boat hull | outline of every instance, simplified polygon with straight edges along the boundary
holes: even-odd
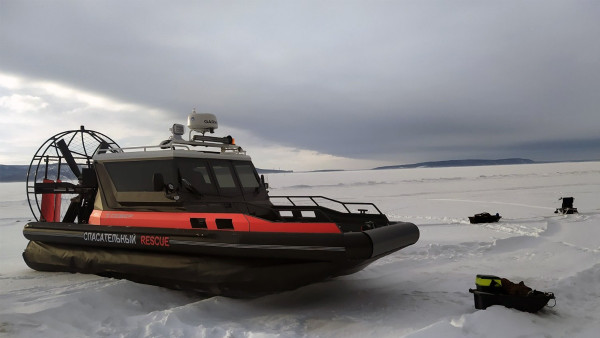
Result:
[[[334,234],[241,233],[232,231],[207,231],[175,229],[114,227],[76,224],[35,222],[25,225],[24,234],[30,241],[22,256],[28,266],[39,271],[61,271],[93,274],[178,289],[191,289],[209,294],[239,297],[249,297],[292,289],[332,277],[350,274],[359,271],[375,260],[415,243],[419,237],[418,227],[410,223],[396,223],[369,231]]]
[[[233,297],[254,297],[293,289],[332,277],[352,273],[360,270],[370,263],[370,260],[351,263],[273,259],[269,260],[252,258],[248,259],[227,257],[195,256],[115,249],[95,248],[43,243],[30,241],[23,255],[25,261],[30,268],[40,271],[82,273],[129,280],[139,283],[154,285],[175,289],[193,290],[212,295],[221,295]]]

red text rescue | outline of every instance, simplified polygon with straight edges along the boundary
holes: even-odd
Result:
[[[140,242],[142,245],[153,246],[169,247],[169,237],[167,236],[159,236],[143,235],[141,236],[140,237]]]

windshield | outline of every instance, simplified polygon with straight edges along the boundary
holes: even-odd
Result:
[[[143,161],[109,162],[104,164],[108,172],[115,187],[118,192],[150,192],[154,191],[153,178],[154,173],[162,173],[165,183],[175,182],[176,175],[174,173],[172,160],[145,160]]]
[[[200,197],[205,196],[227,196],[225,197],[248,195],[255,192],[260,186],[260,182],[252,163],[247,161],[212,160],[189,158],[177,158],[166,160],[162,159],[150,160],[115,162],[105,162],[105,166],[118,193],[119,192],[154,192],[153,178],[155,173],[162,174],[165,184],[172,184],[182,191],[186,191]]]

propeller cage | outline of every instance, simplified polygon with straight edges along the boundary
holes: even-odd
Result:
[[[117,151],[118,145],[109,137],[101,133],[86,129],[82,125],[79,129],[62,132],[51,137],[42,144],[30,162],[26,180],[27,190],[27,197],[30,209],[35,219],[39,221],[56,222],[70,222],[87,223],[92,210],[97,187],[96,175],[93,166],[92,156],[96,153],[103,153],[109,151]]]

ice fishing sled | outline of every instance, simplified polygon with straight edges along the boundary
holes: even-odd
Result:
[[[497,213],[494,215],[492,215],[486,212],[482,213],[476,214],[474,216],[470,216],[468,217],[471,224],[484,223],[490,223],[497,222],[500,220],[501,216]]]
[[[357,272],[376,260],[417,242],[420,230],[412,223],[392,222],[372,203],[344,202],[321,196],[270,196],[263,176],[259,176],[250,158],[232,137],[215,137],[204,134],[217,128],[216,116],[198,113],[188,115],[189,138],[184,140],[184,125],[174,124],[170,139],[153,146],[123,148],[103,134],[82,128],[57,134],[43,144],[31,161],[27,178],[27,196],[35,221],[25,225],[23,232],[29,243],[22,256],[29,267],[42,271],[62,271],[94,274],[175,288],[193,289],[208,293],[244,297],[292,289],[329,278]]]
[[[555,213],[569,214],[578,213],[578,209],[573,206],[574,201],[574,197],[562,197],[558,200],[562,200],[562,204],[561,208],[556,208]]]
[[[555,300],[554,294],[550,292],[543,292],[531,289],[522,282],[517,284],[513,283],[507,279],[489,275],[476,275],[476,289],[469,289],[469,293],[473,293],[475,306],[476,309],[485,309],[490,306],[496,305],[500,305],[522,311],[533,313],[537,312],[547,305],[550,300]]]

